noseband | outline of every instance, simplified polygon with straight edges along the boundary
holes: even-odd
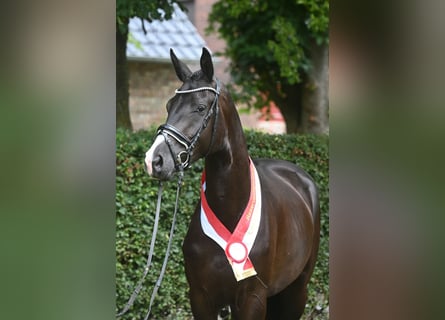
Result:
[[[166,123],[158,127],[156,136],[160,134],[164,136],[166,143],[175,162],[175,166],[177,170],[182,170],[187,168],[190,164],[191,154],[201,134],[207,126],[210,119],[214,114],[214,119],[211,138],[206,156],[209,154],[213,141],[214,136],[216,129],[216,125],[218,114],[218,101],[220,90],[219,81],[216,79],[216,89],[211,87],[203,87],[187,90],[175,90],[175,94],[184,94],[202,91],[211,91],[215,93],[215,97],[210,108],[204,118],[199,128],[193,136],[189,138],[178,129],[172,125]],[[184,150],[175,155],[173,151],[170,137],[184,147]]]

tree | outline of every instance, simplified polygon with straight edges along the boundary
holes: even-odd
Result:
[[[175,0],[152,0],[148,1],[138,0],[117,0],[116,3],[116,127],[132,128],[129,109],[129,95],[128,72],[126,53],[128,34],[128,24],[131,18],[138,17],[141,21],[141,27],[145,32],[144,20],[151,22],[154,20],[167,20],[171,18],[174,10],[173,6],[175,2],[183,11],[186,8]]]
[[[231,59],[231,73],[236,86],[232,88],[236,99],[255,107],[262,107],[273,101],[277,104],[285,120],[288,132],[312,132],[317,133],[326,132],[328,127],[327,78],[329,4],[328,0],[266,0],[262,1],[240,0],[222,0],[214,4],[209,18],[210,24],[207,32],[218,31],[227,44],[224,54]]]

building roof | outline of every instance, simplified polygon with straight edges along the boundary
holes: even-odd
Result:
[[[187,16],[175,3],[172,19],[161,21],[155,20],[150,23],[144,19],[145,29],[147,33],[145,34],[143,30],[141,20],[137,18],[130,19],[129,26],[129,34],[127,44],[127,58],[130,60],[139,60],[170,61],[170,48],[173,48],[178,58],[187,61],[199,61],[202,51],[202,47],[207,45]]]

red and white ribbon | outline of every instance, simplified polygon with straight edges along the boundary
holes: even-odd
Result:
[[[259,178],[256,169],[250,159],[250,168],[251,190],[248,203],[233,233],[230,232],[221,222],[214,213],[208,204],[205,194],[206,187],[205,178],[205,171],[202,175],[201,200],[201,225],[205,234],[216,242],[224,251],[229,262],[232,267],[235,277],[239,281],[257,274],[249,257],[250,250],[252,249],[259,228],[261,217],[261,188]]]

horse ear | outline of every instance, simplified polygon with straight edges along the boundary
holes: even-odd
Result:
[[[188,66],[177,58],[172,48],[170,50],[170,54],[171,60],[178,78],[183,82],[189,77],[192,73]]]
[[[200,60],[200,63],[201,69],[204,74],[207,78],[210,83],[212,81],[214,72],[212,60],[211,56],[208,50],[204,47],[203,46],[202,53]]]

